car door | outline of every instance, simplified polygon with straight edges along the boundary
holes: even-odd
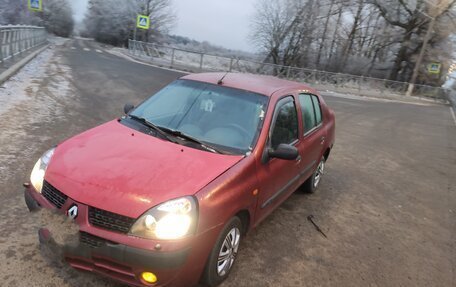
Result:
[[[302,140],[298,146],[299,152],[302,158],[300,165],[300,172],[302,176],[300,179],[300,183],[302,183],[312,175],[323,154],[323,150],[326,139],[326,132],[322,125],[324,121],[318,96],[307,93],[298,94],[299,105],[303,129]]]
[[[295,160],[286,160],[275,158],[269,158],[266,156],[268,149],[274,149],[280,144],[290,144],[297,147],[299,144],[299,135],[300,131],[299,127],[298,114],[296,106],[296,101],[294,96],[287,96],[277,101],[269,130],[269,135],[263,153],[262,161],[258,163],[257,174],[260,185],[259,199],[256,211],[256,222],[260,221],[266,216],[279,204],[285,199],[290,192],[294,191],[299,177],[299,170],[300,156]]]

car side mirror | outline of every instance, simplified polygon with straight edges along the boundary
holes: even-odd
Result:
[[[268,150],[268,154],[270,158],[277,158],[285,160],[295,160],[299,155],[298,149],[295,147],[291,145],[287,144],[279,144],[279,145],[276,149],[272,149],[272,148]]]
[[[134,109],[134,105],[130,104],[128,104],[128,103],[124,105],[124,113],[127,114],[132,110]]]

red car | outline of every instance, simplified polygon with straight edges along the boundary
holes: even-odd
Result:
[[[173,82],[135,108],[130,105],[125,105],[125,116],[92,129],[65,141],[45,153],[36,163],[25,191],[25,200],[30,210],[52,210],[61,217],[65,214],[77,230],[78,243],[58,242],[53,233],[69,233],[71,229],[66,226],[53,225],[54,231],[44,228],[39,231],[40,242],[45,246],[53,246],[70,265],[77,269],[98,273],[134,286],[192,286],[201,282],[209,286],[216,286],[226,279],[235,261],[240,243],[247,231],[255,227],[299,187],[314,193],[319,184],[335,138],[335,120],[333,112],[315,90],[299,83],[263,76],[240,74],[205,73],[185,76]]]

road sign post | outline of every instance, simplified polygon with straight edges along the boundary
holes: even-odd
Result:
[[[28,6],[29,10],[34,12],[38,12],[42,11],[42,0],[28,0]]]

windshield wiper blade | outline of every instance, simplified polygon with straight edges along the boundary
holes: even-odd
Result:
[[[195,138],[189,135],[178,130],[176,130],[165,128],[161,128],[164,130],[175,136],[182,138],[189,141],[193,142],[210,151],[216,153],[223,154],[226,153],[214,147]]]
[[[132,119],[133,119],[156,131],[156,132],[169,141],[174,143],[178,143],[176,140],[168,136],[168,134],[159,127],[152,123],[146,119],[142,117],[137,116],[132,114],[127,115]]]

